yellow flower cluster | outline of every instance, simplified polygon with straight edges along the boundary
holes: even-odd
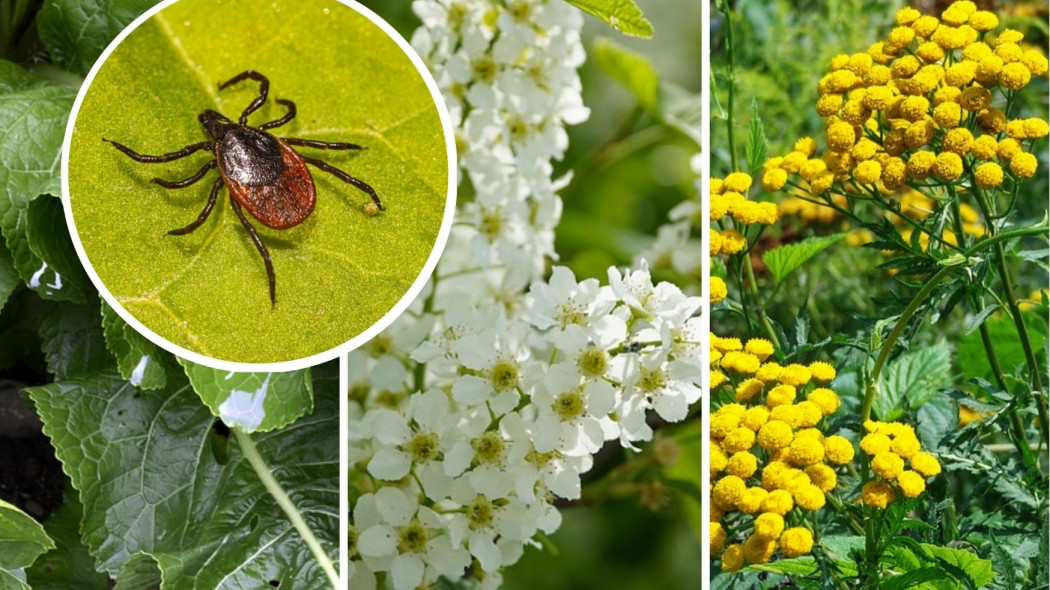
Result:
[[[781,190],[794,175],[811,195],[842,194],[869,195],[875,190],[890,196],[909,183],[953,184],[960,191],[997,190],[1004,182],[1030,178],[1036,173],[1038,159],[1025,149],[1036,139],[1048,136],[1048,121],[1038,118],[1008,120],[1008,114],[996,104],[999,94],[1005,104],[1034,78],[1047,75],[1048,59],[1037,49],[1021,49],[1022,33],[1009,29],[993,34],[999,23],[994,13],[978,10],[973,2],[959,1],[950,5],[939,20],[909,7],[898,11],[894,30],[865,52],[836,56],[818,86],[817,113],[825,119],[824,137],[828,151],[815,156],[815,141],[803,137],[789,154],[766,161],[761,183],[766,190]],[[813,215],[793,199],[782,212],[797,208],[804,214]]]
[[[898,422],[886,423],[868,420],[864,425],[867,434],[861,439],[860,446],[871,460],[870,465],[872,472],[877,478],[865,484],[861,491],[862,502],[866,505],[884,509],[895,499],[898,491],[907,498],[916,498],[925,490],[926,478],[939,474],[941,470],[940,464],[934,456],[921,451],[921,445],[912,427]]]
[[[775,351],[770,341],[757,338],[742,342],[738,339],[711,335],[711,391],[731,391],[735,401],[720,407],[711,418],[711,553],[722,553],[722,571],[737,571],[747,563],[766,563],[778,552],[788,558],[810,553],[814,538],[805,524],[803,512],[817,511],[825,505],[825,495],[838,485],[836,467],[850,463],[854,457],[854,446],[842,436],[825,436],[820,427],[826,417],[837,411],[842,403],[837,394],[825,386],[837,376],[834,367],[826,362],[781,365],[768,359]],[[726,545],[730,533],[742,534],[750,529],[744,542]]]
[[[710,184],[710,210],[711,222],[719,225],[721,229],[710,229],[710,256],[738,254],[747,248],[746,236],[740,231],[750,225],[773,225],[780,219],[780,212],[776,204],[769,202],[757,202],[748,200],[747,194],[751,187],[753,180],[749,174],[735,171],[724,178],[712,178]],[[709,290],[711,303],[718,303],[725,299],[728,291],[724,281],[720,277],[712,276]]]

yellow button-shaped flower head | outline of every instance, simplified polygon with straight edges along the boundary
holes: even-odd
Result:
[[[813,545],[813,537],[811,532],[807,529],[803,527],[792,527],[783,532],[780,538],[780,550],[783,555],[790,558],[805,555],[811,552]]]
[[[903,471],[904,465],[904,461],[900,456],[895,453],[887,451],[878,454],[872,459],[871,466],[874,473],[883,478],[888,479],[894,479]]]
[[[891,501],[892,502],[896,495],[894,490],[888,483],[881,481],[871,481],[864,485],[861,492],[862,500],[865,505],[885,509]]]

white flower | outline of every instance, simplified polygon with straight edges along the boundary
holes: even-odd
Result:
[[[407,494],[396,487],[383,487],[374,494],[366,494],[359,499],[354,510],[354,524],[361,531],[357,545],[358,551],[367,566],[374,572],[384,571],[389,572],[394,590],[413,590],[423,583],[424,579],[435,579],[440,574],[454,579],[460,577],[470,562],[469,553],[452,545],[447,535],[441,533],[446,525],[435,511],[419,504],[415,495]]]

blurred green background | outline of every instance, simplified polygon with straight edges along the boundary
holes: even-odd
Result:
[[[701,587],[700,505],[687,496],[700,491],[699,422],[692,420],[676,428],[663,428],[662,435],[679,442],[663,444],[663,452],[672,449],[682,454],[671,473],[656,461],[658,444],[648,445],[642,454],[608,449],[597,456],[595,469],[585,477],[584,501],[562,506],[563,526],[538,549],[528,549],[520,562],[506,571],[504,588],[508,590],[544,589],[695,590]],[[584,103],[592,110],[588,122],[569,128],[570,145],[563,161],[555,164],[556,176],[573,170],[573,182],[561,192],[566,209],[556,235],[556,247],[562,263],[572,268],[578,277],[605,277],[609,265],[627,265],[649,243],[673,206],[695,193],[695,178],[688,161],[697,151],[696,143],[641,112],[632,94],[602,72],[590,58],[580,71]],[[701,3],[660,0],[637,1],[656,31],[649,40],[623,37],[593,17],[586,17],[582,40],[589,54],[596,39],[604,36],[649,58],[663,82],[674,83],[699,97],[701,82]],[[408,1],[362,1],[408,39],[419,24]],[[689,494],[676,491],[666,480],[695,480]]]

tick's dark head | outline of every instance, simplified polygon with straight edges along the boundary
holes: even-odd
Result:
[[[229,132],[237,127],[235,123],[218,112],[209,109],[201,113],[198,118],[201,123],[212,137],[214,140],[222,140]]]

